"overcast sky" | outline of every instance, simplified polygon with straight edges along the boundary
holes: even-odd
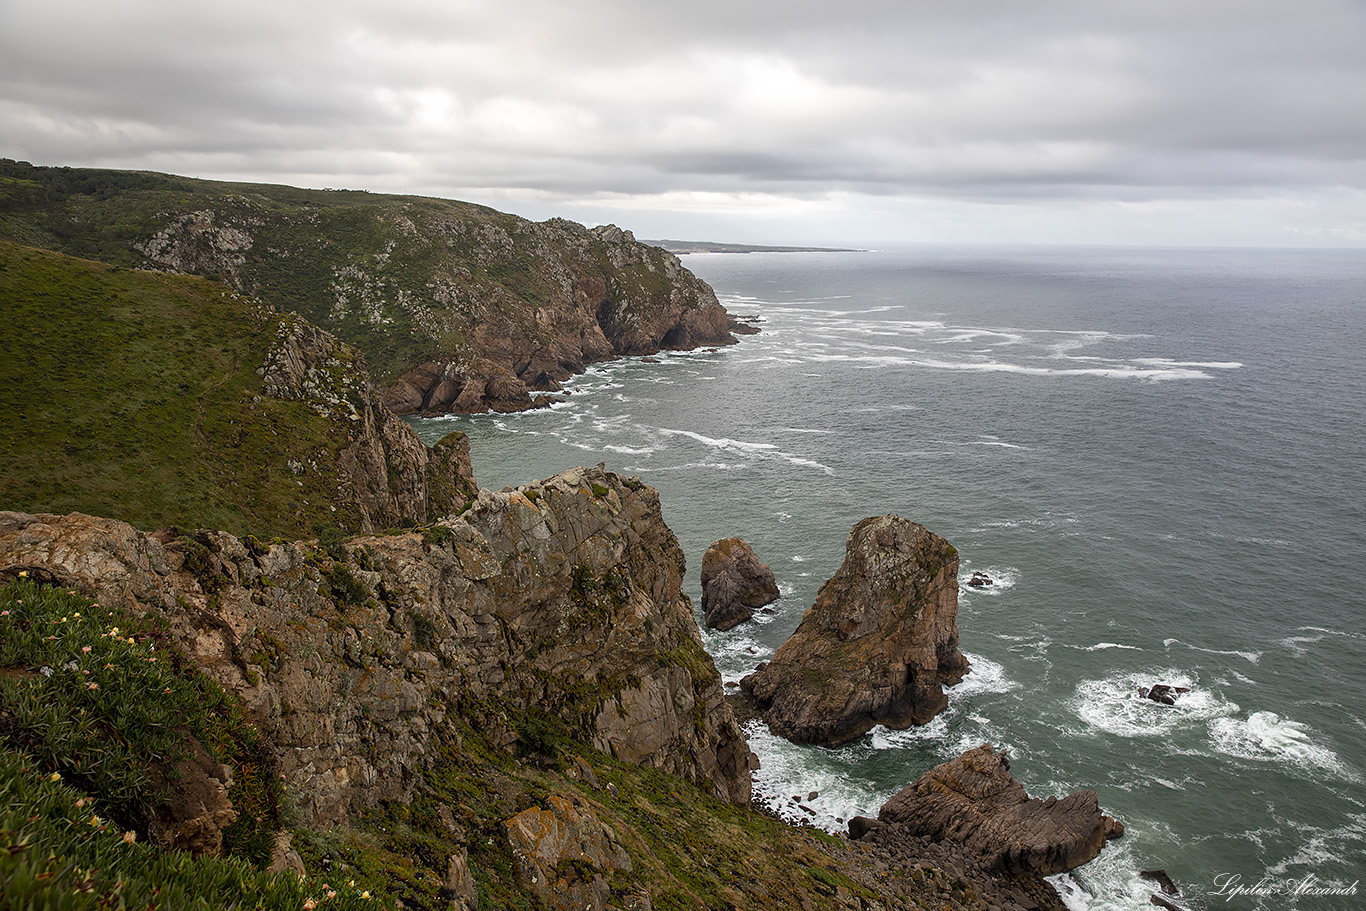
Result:
[[[844,0],[838,3],[797,0],[553,0],[231,0],[0,0],[0,155],[45,164],[151,169],[193,176],[416,193],[472,200],[538,219],[558,214],[591,224],[615,222],[643,237],[866,245],[894,241],[1366,246],[1366,0]]]

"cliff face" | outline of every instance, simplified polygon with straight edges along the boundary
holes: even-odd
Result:
[[[793,741],[837,746],[857,738],[879,723],[896,729],[927,722],[947,705],[942,684],[959,682],[969,665],[958,649],[957,608],[958,553],[949,543],[921,526],[892,515],[864,519],[851,529],[842,566],[823,586],[795,632],[767,664],[741,682],[745,690],[755,699],[772,731]]]
[[[630,232],[609,225],[592,230],[560,218],[537,223],[479,206],[447,200],[198,181],[161,175],[80,171],[82,192],[53,193],[63,170],[0,162],[0,179],[10,182],[0,234],[120,265],[218,276],[236,289],[303,316],[364,352],[389,405],[396,413],[514,411],[536,406],[531,392],[553,392],[588,363],[619,356],[733,343],[726,312],[713,293],[669,252],[637,242]]]
[[[449,712],[474,717],[491,741],[509,748],[519,740],[506,711],[543,713],[604,752],[691,779],[721,799],[744,805],[750,800],[752,755],[722,695],[719,676],[703,650],[690,602],[680,588],[684,559],[652,489],[602,471],[576,469],[514,491],[482,492],[463,517],[408,534],[354,538],[325,552],[308,543],[272,544],[206,531],[187,537],[140,533],[123,523],[76,514],[60,517],[0,512],[0,570],[86,592],[102,604],[166,616],[177,640],[228,691],[240,696],[279,750],[281,772],[311,825],[340,822],[359,808],[406,796],[434,757],[436,739]]]

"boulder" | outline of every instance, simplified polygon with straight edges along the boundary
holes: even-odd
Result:
[[[1150,688],[1139,688],[1139,698],[1144,698],[1161,704],[1171,706],[1175,705],[1177,696],[1190,692],[1189,688],[1173,686],[1165,684],[1155,684]]]
[[[958,553],[947,541],[915,523],[890,515],[861,520],[850,532],[843,564],[821,589],[796,631],[768,662],[741,682],[773,732],[795,742],[837,746],[858,738],[879,723],[898,730],[930,721],[947,704],[942,685],[959,682],[969,666],[957,645]]]
[[[980,856],[990,871],[1009,874],[1030,873],[1045,876],[1065,872],[1094,859],[1107,840],[1122,833],[1122,826],[1101,812],[1095,791],[1079,791],[1064,798],[1031,799],[1020,782],[1011,775],[1006,754],[984,744],[925,773],[882,806],[878,818],[884,825],[900,827],[911,835],[936,841],[954,841]]]
[[[966,584],[975,587],[981,587],[993,585],[994,581],[990,576],[982,572],[974,572]]]
[[[507,820],[504,824],[518,878],[526,889],[539,897],[546,907],[560,911],[604,910],[612,894],[608,880],[615,871],[632,872],[632,862],[613,831],[601,822],[591,807],[580,800],[554,794],[546,799],[547,808],[532,807]]]
[[[750,545],[741,538],[732,537],[715,542],[705,553],[701,572],[702,606],[706,625],[711,629],[728,630],[753,616],[754,611],[778,599],[780,594],[772,570],[758,559]]]

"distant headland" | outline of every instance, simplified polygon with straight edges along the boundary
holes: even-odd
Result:
[[[641,242],[652,246],[656,246],[676,255],[695,253],[739,253],[772,252],[781,253],[804,252],[839,253],[850,252],[868,252],[864,250],[851,248],[838,248],[803,246],[782,246],[722,243],[705,241],[660,240],[642,240]]]

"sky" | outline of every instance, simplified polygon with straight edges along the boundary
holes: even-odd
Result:
[[[691,0],[664,4],[647,0],[232,0],[0,0],[0,156],[42,164],[155,170],[197,177],[429,195],[473,201],[538,220],[554,216],[631,228],[638,237],[791,244],[1006,243],[1366,247],[1366,0],[842,0]]]

